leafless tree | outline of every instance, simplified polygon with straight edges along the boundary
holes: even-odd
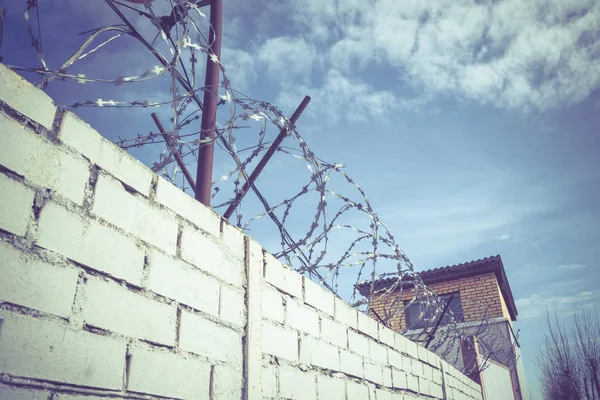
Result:
[[[574,400],[581,399],[596,400],[600,398],[600,320],[597,309],[590,310],[581,306],[573,309],[572,326],[568,329],[559,319],[555,310],[553,319],[547,311],[547,320],[548,332],[545,336],[542,347],[537,360],[540,373],[541,391],[545,398],[549,400]]]

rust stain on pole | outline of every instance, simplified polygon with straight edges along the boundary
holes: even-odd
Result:
[[[254,170],[236,197],[223,215],[224,219],[229,219],[243,198],[252,186],[268,162],[284,139],[287,136],[288,130],[286,126],[281,128],[280,132]],[[301,103],[289,120],[293,126],[306,108],[311,99],[309,96],[305,96]]]
[[[167,134],[165,130],[156,113],[152,113],[151,116],[153,119],[165,141],[169,150],[173,155],[182,172],[186,178],[194,193],[196,192],[196,186],[194,180],[192,176],[180,155],[177,151],[171,137]]]
[[[201,143],[199,148],[196,180],[197,184],[195,194],[195,198],[206,206],[210,206],[214,150],[214,142],[216,122],[216,115],[218,98],[219,76],[220,65],[211,59],[214,54],[220,62],[221,56],[222,22],[222,0],[211,0],[210,5],[210,19],[211,27],[209,37],[209,41],[210,47],[208,51],[207,58],[203,110],[201,128]],[[204,142],[204,140],[209,140],[209,142]]]

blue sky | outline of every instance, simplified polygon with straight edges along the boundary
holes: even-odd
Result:
[[[366,191],[374,208],[418,270],[464,262],[500,253],[517,303],[524,358],[534,398],[537,386],[535,359],[544,329],[545,307],[555,308],[566,319],[573,304],[600,305],[600,160],[600,2],[547,0],[461,1],[354,1],[312,0],[279,2],[230,0],[224,3],[224,43],[221,57],[233,86],[254,98],[269,101],[290,115],[305,94],[313,99],[297,126],[315,153],[325,160],[345,163],[347,172]],[[103,1],[43,0],[41,5],[44,48],[50,68],[56,68],[84,39],[76,33],[116,21]],[[97,54],[89,57],[69,72],[112,78],[148,70],[157,63],[129,39],[121,39]],[[54,81],[47,90],[60,105],[95,98],[131,99],[164,99],[166,79],[146,84],[119,86]],[[110,140],[154,129],[148,110],[78,109],[77,113]],[[1,52],[7,65],[36,66],[22,14],[25,2],[6,1],[7,15]],[[258,183],[269,195],[290,184],[295,176],[286,162],[275,159]],[[158,146],[133,153],[149,164],[163,148]],[[155,0],[156,7],[165,9],[166,1]],[[158,110],[165,119],[168,110]],[[261,241],[269,248],[268,236]],[[222,169],[217,159],[216,174]]]

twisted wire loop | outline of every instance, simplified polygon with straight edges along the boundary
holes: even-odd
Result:
[[[78,101],[65,106],[71,108],[87,107],[106,108],[145,108],[168,107],[171,111],[169,132],[141,133],[116,141],[124,150],[152,145],[164,147],[151,169],[187,192],[191,190],[175,160],[174,153],[187,164],[196,164],[199,148],[214,141],[226,157],[219,158],[216,168],[222,174],[212,184],[212,203],[215,210],[225,210],[235,199],[260,156],[266,152],[272,141],[273,132],[287,129],[286,145],[277,148],[285,182],[279,187],[257,183],[255,192],[258,202],[247,196],[236,208],[234,223],[244,231],[257,236],[266,231],[264,243],[273,243],[273,236],[279,236],[279,244],[267,248],[275,257],[324,286],[362,312],[369,312],[374,304],[382,305],[383,315],[375,315],[381,322],[396,330],[401,330],[397,322],[409,306],[418,306],[418,320],[432,326],[443,316],[445,325],[437,331],[429,347],[454,365],[459,364],[457,346],[475,334],[485,353],[506,365],[514,365],[514,352],[507,351],[506,338],[491,327],[489,313],[483,312],[477,323],[466,324],[425,284],[374,209],[364,191],[344,170],[344,164],[326,162],[315,155],[299,131],[278,108],[268,102],[256,100],[234,88],[221,61],[208,50],[210,46],[202,28],[212,29],[199,1],[185,0],[136,0],[134,6],[115,0],[104,0],[123,23],[90,30],[82,45],[57,69],[49,69],[44,57],[37,0],[27,0],[25,16],[32,45],[42,65],[36,67],[8,66],[15,70],[41,74],[38,87],[45,88],[55,80],[73,80],[81,84],[102,83],[119,87],[167,77],[170,95],[161,101],[99,99]],[[132,37],[159,62],[135,75],[99,78],[72,71],[83,58],[100,56],[104,47],[122,37]],[[200,121],[203,105],[198,94],[208,90],[219,96],[218,124],[215,137],[203,141],[191,125]],[[198,54],[208,55],[219,67],[222,78],[219,89],[199,87],[196,75],[205,71],[198,67]],[[136,15],[154,27],[156,36],[149,42],[125,14]],[[402,332],[415,341],[423,342],[432,337],[431,328],[404,326]],[[169,5],[170,15],[159,16],[154,6],[161,1]],[[29,18],[34,12],[38,15],[37,36]],[[377,285],[382,279],[391,282],[383,288]],[[225,158],[230,160],[227,167],[220,167]],[[291,193],[282,197],[279,192],[289,191],[292,186]]]

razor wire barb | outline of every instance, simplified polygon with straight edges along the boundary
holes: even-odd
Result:
[[[166,140],[160,132],[138,133],[134,136],[118,140],[117,144],[124,149],[137,148],[152,145],[164,145],[163,150],[152,166],[152,170],[183,189],[190,190],[175,160],[174,153],[187,163],[196,164],[199,147],[214,141],[234,164],[212,183],[212,198],[215,210],[225,210],[237,196],[249,175],[248,170],[267,149],[272,141],[268,139],[272,128],[287,130],[286,145],[278,146],[277,153],[304,164],[309,177],[290,195],[271,204],[264,193],[254,188],[261,210],[246,217],[243,211],[249,195],[236,208],[235,225],[249,233],[259,221],[270,220],[280,239],[280,248],[267,248],[275,257],[316,281],[364,312],[369,312],[372,300],[384,298],[391,306],[381,319],[384,324],[389,324],[418,299],[429,311],[420,311],[420,318],[435,321],[442,314],[445,304],[423,281],[373,208],[365,192],[344,170],[344,164],[326,162],[315,155],[297,129],[280,110],[269,102],[256,100],[234,88],[221,61],[208,50],[210,46],[202,28],[212,28],[201,8],[206,3],[188,0],[162,0],[169,13],[160,17],[152,0],[145,0],[137,7],[115,0],[105,0],[108,7],[118,16],[122,23],[84,31],[88,36],[69,58],[56,69],[49,68],[44,56],[38,0],[26,0],[25,18],[31,42],[40,63],[37,67],[8,66],[14,70],[39,74],[38,87],[45,88],[55,80],[72,80],[81,84],[102,83],[119,87],[166,77],[169,82],[169,98],[156,101],[141,99],[130,101],[103,99],[78,101],[65,106],[74,109],[81,107],[114,108],[148,108],[169,107],[172,112],[169,118],[171,126]],[[157,64],[134,75],[102,78],[72,71],[81,59],[97,56],[103,48],[123,37],[131,37],[157,59]],[[203,105],[198,94],[208,90],[219,96],[219,119],[214,139],[200,140],[200,132],[192,128],[193,122],[200,123]],[[198,58],[200,54],[211,57],[211,61],[219,65],[222,78],[219,89],[198,87]],[[452,322],[445,327],[441,339],[433,343],[434,350],[449,340],[462,341],[467,335],[451,311],[447,312]],[[135,25],[150,23],[157,34],[150,40],[146,39]],[[395,282],[383,289],[376,289],[376,281],[394,277]],[[316,199],[312,215],[304,205],[308,197]],[[408,302],[402,301],[407,281],[413,296]],[[359,284],[368,286],[368,294],[361,296],[357,288]],[[308,223],[304,230],[299,231],[298,219]],[[242,134],[253,127],[258,131],[255,135]],[[344,294],[351,284],[351,297]],[[238,149],[238,141],[249,142]]]

